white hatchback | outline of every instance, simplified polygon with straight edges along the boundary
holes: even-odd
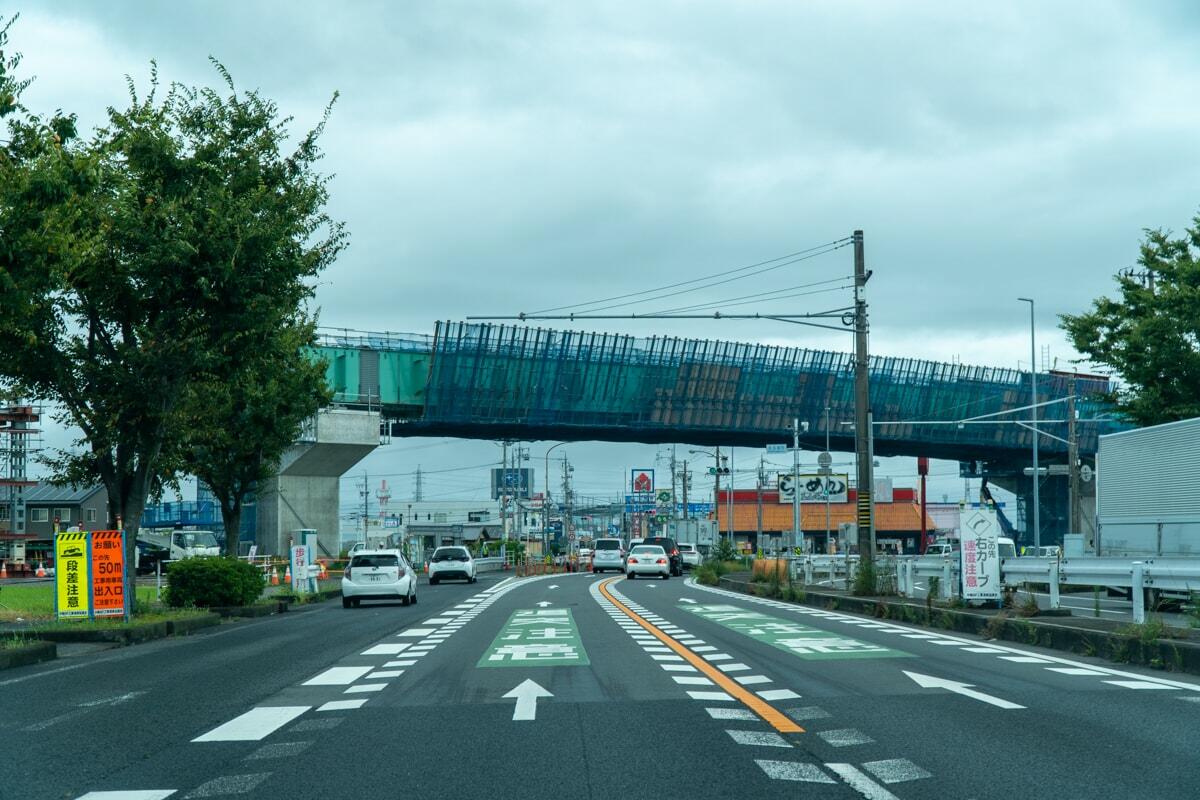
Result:
[[[374,551],[360,550],[354,554],[343,574],[342,583],[342,602],[344,608],[359,607],[361,600],[399,600],[402,605],[416,604],[417,575],[399,550],[378,550]]]
[[[444,546],[436,549],[431,557],[428,574],[430,584],[436,584],[445,579],[462,579],[469,583],[474,583],[476,579],[476,565],[469,551],[465,547],[457,546]]]
[[[631,580],[641,575],[656,575],[665,580],[670,578],[670,562],[664,548],[658,545],[639,545],[632,548],[626,560],[625,567],[626,577]]]

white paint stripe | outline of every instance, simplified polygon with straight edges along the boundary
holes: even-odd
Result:
[[[899,800],[896,796],[869,778],[850,764],[826,763],[826,767],[843,779],[844,782],[868,800]]]
[[[379,680],[396,678],[402,675],[404,671],[402,670],[382,670],[369,674],[367,677],[368,680]]]
[[[655,645],[653,646],[644,646],[642,649],[647,652],[664,652],[662,653],[672,652],[671,648],[663,646]]]
[[[791,762],[756,759],[756,762],[771,779],[831,784],[836,783],[815,765],[801,762]]]
[[[227,741],[258,741],[312,708],[311,706],[283,706],[279,707],[257,707],[192,740],[194,742]]]
[[[780,700],[795,699],[801,696],[791,690],[785,689],[774,689],[772,690],[766,690],[757,692],[758,696],[766,700],[773,701]]]
[[[1147,681],[1123,680],[1110,680],[1102,682],[1109,684],[1126,688],[1140,690],[1146,689],[1157,690],[1177,690],[1177,687],[1169,686],[1164,685]]]
[[[92,791],[82,796],[76,800],[164,800],[176,792],[178,790],[133,790],[111,791]]]
[[[754,685],[772,682],[770,678],[762,675],[753,675],[749,676],[735,676],[735,680],[742,685]]]
[[[716,653],[712,654],[707,654],[702,657],[711,662],[726,660],[731,660],[733,656],[723,653]]]
[[[685,660],[681,656],[675,655],[652,655],[652,658],[657,661],[681,661]]]
[[[404,660],[397,660],[389,661],[384,664],[384,667],[406,667],[414,665],[417,662],[414,660],[406,659]]]
[[[1067,675],[1078,676],[1085,676],[1106,675],[1102,671],[1086,668],[1064,667],[1047,667],[1046,670]]]
[[[931,777],[931,773],[914,764],[907,759],[888,759],[879,761],[865,762],[862,766],[886,784],[890,784],[915,780]]]
[[[749,670],[749,666],[742,663],[735,663],[728,664],[721,664],[717,665],[720,670],[727,673],[731,672]]]
[[[408,629],[396,635],[400,637],[425,637],[436,630],[432,628],[414,628],[412,629]]]
[[[377,683],[375,684],[360,684],[352,686],[346,689],[343,693],[369,693],[382,691],[388,685],[385,683]]]
[[[356,699],[352,700],[341,700],[328,702],[319,707],[316,711],[327,711],[350,710],[359,708],[368,701],[365,699]]]
[[[965,647],[961,649],[966,652],[992,654],[1003,653],[1004,651],[996,648],[984,646],[978,647]]]
[[[717,648],[713,646],[707,645],[702,646],[690,648],[695,652],[702,653],[715,651]]]
[[[425,620],[423,624],[428,625],[442,625],[451,622],[451,619],[448,617],[438,617]]]
[[[935,640],[930,640],[930,644],[945,646],[957,646],[961,647],[961,643],[957,641],[953,640],[933,639]]]
[[[732,708],[711,707],[705,709],[713,719],[752,721],[757,721],[759,718],[752,712],[746,709]]]
[[[713,685],[712,681],[706,677],[700,676],[671,676],[676,683],[683,685]]]
[[[706,691],[690,690],[686,693],[693,699],[708,701],[734,701],[733,697],[721,691]]]
[[[726,730],[726,732],[736,743],[744,745],[788,748],[792,746],[777,733],[770,732],[733,730]]]
[[[675,672],[697,672],[696,668],[688,664],[660,664],[663,670]]]
[[[1041,664],[1054,663],[1048,659],[1030,656],[999,656],[1000,659],[1016,663],[1024,663]]]
[[[375,667],[332,667],[306,681],[301,685],[308,686],[333,685],[349,685],[373,669]]]
[[[392,644],[389,643],[376,645],[363,652],[362,655],[366,656],[379,655],[396,655],[408,649],[410,645],[406,643]]]

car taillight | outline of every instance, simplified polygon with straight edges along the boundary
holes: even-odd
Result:
[[[671,555],[675,556],[679,555],[679,553],[678,549],[674,549],[671,554]]]
[[[665,558],[659,558],[656,563],[660,564],[664,564],[667,563]]]
[[[628,558],[628,563],[632,563],[634,564],[638,563],[637,559],[633,557]]]
[[[351,579],[351,566],[346,566],[343,573],[345,579]]]
[[[406,576],[407,571],[403,566],[398,569],[398,574],[397,579],[400,579]]]

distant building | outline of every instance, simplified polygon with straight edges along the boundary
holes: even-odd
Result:
[[[53,531],[80,530],[84,531],[107,530],[114,528],[109,512],[107,493],[103,486],[76,488],[41,482],[24,490],[25,522],[25,534],[0,533],[0,558],[18,563],[49,558],[53,551]],[[9,530],[13,511],[7,502],[0,502],[0,531]]]

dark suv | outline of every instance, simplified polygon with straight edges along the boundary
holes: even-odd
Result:
[[[640,542],[640,544],[647,545],[657,545],[663,547],[669,557],[670,573],[673,576],[681,576],[683,573],[683,564],[681,554],[677,545],[673,539],[666,537],[649,537]]]

